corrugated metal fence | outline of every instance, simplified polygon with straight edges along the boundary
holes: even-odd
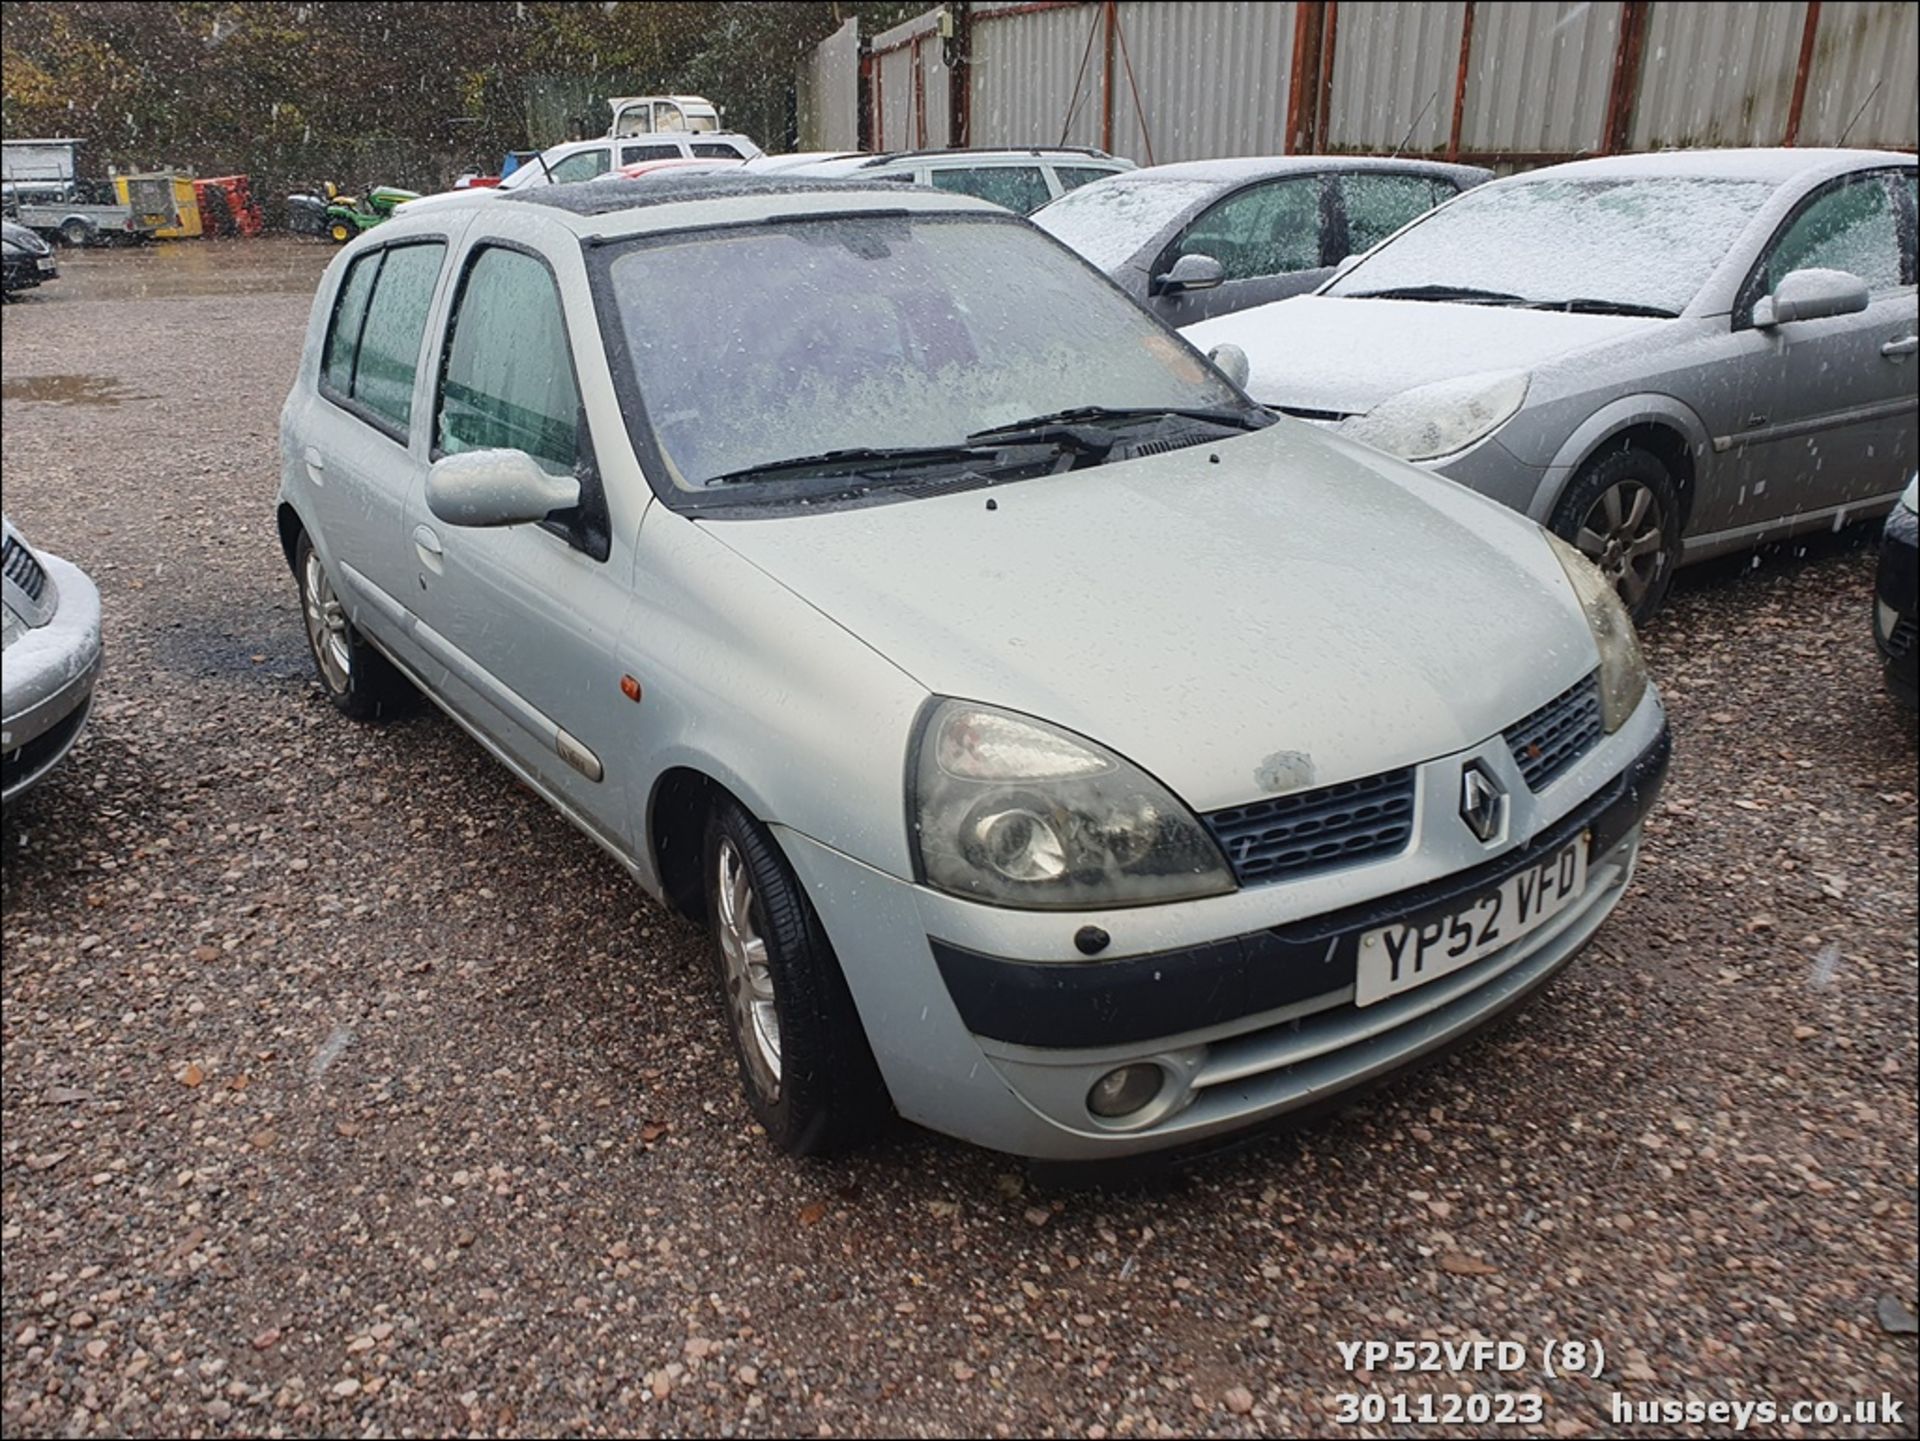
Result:
[[[1168,3],[1157,0],[1030,0],[1026,3],[956,5],[927,13],[874,37],[861,60],[861,142],[869,149],[1047,144],[1091,144],[1147,162],[1275,152],[1398,152],[1517,167],[1599,153],[1680,146],[1835,144],[1913,149],[1920,124],[1920,9],[1907,0],[1542,0],[1442,0],[1412,5],[1363,0],[1276,0],[1272,3]]]

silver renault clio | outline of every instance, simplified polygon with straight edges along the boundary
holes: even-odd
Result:
[[[1006,211],[959,195],[738,174],[565,186],[400,216],[345,247],[322,280],[284,420],[278,522],[324,691],[350,716],[378,719],[418,687],[663,901],[707,927],[749,1107],[777,1145],[801,1154],[856,1144],[891,1113],[1005,1152],[1090,1161],[1212,1141],[1378,1077],[1460,1037],[1535,989],[1577,955],[1624,892],[1668,758],[1667,726],[1620,603],[1588,561],[1528,519],[1355,442],[1273,414],[1071,252]]]

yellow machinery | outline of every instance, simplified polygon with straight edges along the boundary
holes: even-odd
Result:
[[[202,220],[192,179],[168,173],[137,175],[120,174],[113,177],[117,199],[132,210],[136,221],[154,224],[153,235],[157,238],[196,238],[202,235]]]

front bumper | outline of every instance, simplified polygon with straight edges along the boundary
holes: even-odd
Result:
[[[1890,514],[1884,532],[1876,582],[1874,629],[1876,642],[1886,660],[1886,683],[1891,694],[1911,708],[1920,697],[1920,627],[1915,619],[1920,600],[1920,517],[1900,504]]]
[[[990,920],[1009,931],[1032,926],[1066,938],[1083,922],[1107,927],[1117,941],[1213,921],[1215,929],[1139,950],[1128,944],[1113,960],[1046,954],[1048,947],[955,942],[953,933],[965,912],[992,911],[937,895],[861,865],[790,831],[780,837],[802,879],[816,897],[896,1105],[908,1119],[1001,1151],[1054,1161],[1090,1161],[1191,1146],[1315,1105],[1461,1038],[1534,990],[1577,954],[1623,894],[1638,856],[1641,823],[1666,776],[1669,740],[1656,696],[1587,762],[1604,765],[1603,774],[1584,763],[1552,786],[1554,813],[1512,833],[1521,840],[1491,859],[1452,867],[1364,899],[1357,871],[1420,876],[1417,851],[1403,864],[1358,868],[1346,877],[1251,888],[1223,898],[1136,911],[1064,917],[998,912]],[[1588,885],[1578,901],[1535,932],[1451,975],[1366,1007],[1353,1005],[1356,948],[1362,931],[1449,909],[1585,832],[1589,838]],[[1125,1063],[1153,1062],[1170,1078],[1160,1099],[1124,1124],[1101,1121],[1086,1108],[1089,1088],[1108,1071]],[[1344,888],[1349,903],[1295,910],[1301,894],[1331,895]],[[1223,918],[1265,910],[1264,923],[1220,927]],[[1457,777],[1457,757],[1434,763]]]
[[[46,624],[31,628],[5,649],[0,713],[0,799],[10,800],[33,785],[55,766],[78,739],[89,713],[94,687],[103,665],[98,591],[80,568],[43,551],[35,553],[59,602]]]

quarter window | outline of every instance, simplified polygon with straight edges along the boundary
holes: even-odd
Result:
[[[701,158],[736,159],[742,158],[737,148],[724,142],[691,142],[691,148],[693,156]]]
[[[934,168],[931,173],[931,184],[938,189],[970,195],[1001,205],[1017,214],[1028,214],[1051,199],[1051,193],[1043,174],[1038,166],[989,166]]]
[[[1820,195],[1797,216],[1775,242],[1765,261],[1761,294],[1771,294],[1788,274],[1808,267],[1849,271],[1876,292],[1901,285],[1901,254],[1893,194],[1880,176],[1861,176],[1841,184]]]
[[[1210,255],[1222,264],[1227,280],[1242,280],[1289,273],[1318,267],[1321,262],[1320,177],[1316,175],[1263,183],[1232,194],[1199,216],[1175,245],[1169,260],[1188,254]]]
[[[623,165],[661,160],[681,158],[682,152],[675,144],[654,144],[628,145],[621,148],[621,161]]]
[[[468,270],[453,323],[436,419],[436,441],[439,451],[451,453],[480,448],[509,448],[527,452],[552,472],[572,471],[578,452],[579,399],[557,285],[542,261],[517,251],[492,246],[481,251]]]
[[[1063,193],[1074,190],[1084,185],[1110,176],[1118,172],[1107,169],[1082,166],[1070,166],[1060,165],[1053,168]]]
[[[590,179],[606,171],[609,167],[609,151],[603,146],[571,156],[549,167],[548,178],[553,183],[565,183]]]
[[[1387,173],[1347,172],[1336,177],[1346,222],[1348,254],[1367,251],[1398,229],[1455,193],[1453,186],[1423,176]]]
[[[357,258],[344,281],[324,359],[324,388],[336,399],[350,401],[403,434],[410,423],[412,397],[427,317],[445,251],[444,243],[434,242],[392,246]]]

